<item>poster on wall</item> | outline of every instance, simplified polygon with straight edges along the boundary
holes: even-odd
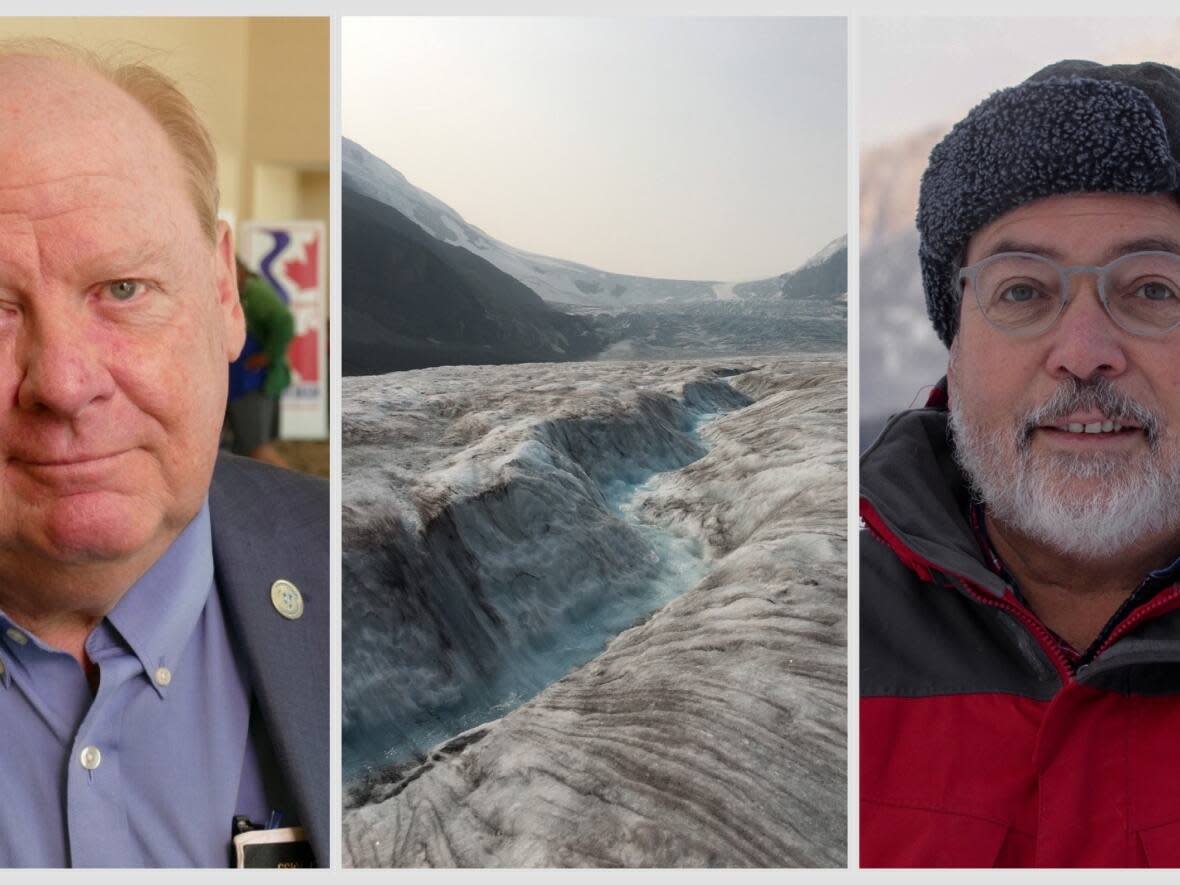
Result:
[[[324,320],[327,308],[326,265],[324,258],[325,226],[318,221],[294,221],[274,222],[248,221],[239,230],[240,255],[243,261],[269,284],[289,306],[294,317],[295,333],[287,352],[293,376],[291,383],[280,399],[279,436],[283,439],[326,439],[328,434],[327,406],[328,382]]]

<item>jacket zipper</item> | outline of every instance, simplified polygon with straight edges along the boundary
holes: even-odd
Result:
[[[1005,599],[998,599],[969,580],[959,575],[951,575],[959,580],[964,588],[979,602],[995,607],[1012,615],[1029,630],[1037,640],[1054,665],[1064,686],[1076,680],[1075,674],[1067,658],[1061,651],[1057,642],[1048,630],[1035,616],[1022,607]]]

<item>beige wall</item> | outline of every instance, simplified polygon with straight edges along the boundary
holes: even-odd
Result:
[[[327,19],[289,18],[258,18],[250,20],[248,66],[249,90],[247,140],[249,153],[270,162],[305,168],[321,167],[326,171],[328,162],[330,82],[329,32]]]
[[[254,218],[274,221],[299,218],[299,171],[289,166],[257,163],[253,165],[252,196],[252,209]]]
[[[222,206],[238,223],[255,218],[286,220],[296,217],[329,222],[328,200],[307,197],[307,176],[321,175],[326,183],[329,163],[329,23],[327,18],[0,18],[0,37],[51,37],[101,52],[146,60],[176,79],[208,125],[218,152]]]
[[[256,206],[249,200],[243,200],[243,218],[267,218],[274,220],[293,217],[271,215],[270,208],[277,204],[298,205],[299,172],[328,171],[330,127],[328,110],[330,98],[329,24],[326,18],[254,18],[249,22],[246,119],[244,149],[247,160],[242,171],[242,192],[264,201]],[[273,191],[278,167],[288,168],[292,174],[285,179],[291,191],[281,198]],[[261,175],[266,180],[255,183],[255,175]],[[327,213],[317,219],[329,223]]]
[[[330,213],[330,176],[328,170],[322,172],[310,171],[300,173],[299,180],[299,218],[328,218]]]

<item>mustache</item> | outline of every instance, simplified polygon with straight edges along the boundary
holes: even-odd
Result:
[[[1162,418],[1118,388],[1113,382],[1101,375],[1086,381],[1071,377],[1062,382],[1051,398],[1025,415],[1020,425],[1018,440],[1022,448],[1027,447],[1036,428],[1077,411],[1099,410],[1107,419],[1135,425],[1142,429],[1150,446],[1155,447],[1165,424]]]

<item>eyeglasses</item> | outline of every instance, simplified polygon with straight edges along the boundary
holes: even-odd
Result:
[[[1077,274],[1096,274],[1099,299],[1108,315],[1117,326],[1133,335],[1158,337],[1180,325],[1180,255],[1168,252],[1146,251],[1127,254],[1104,266],[1066,266],[1041,255],[1019,252],[999,253],[961,270],[959,274],[960,293],[969,282],[982,314],[990,324],[1006,334],[1029,337],[1043,333],[1052,327],[1069,302],[1069,278]]]

